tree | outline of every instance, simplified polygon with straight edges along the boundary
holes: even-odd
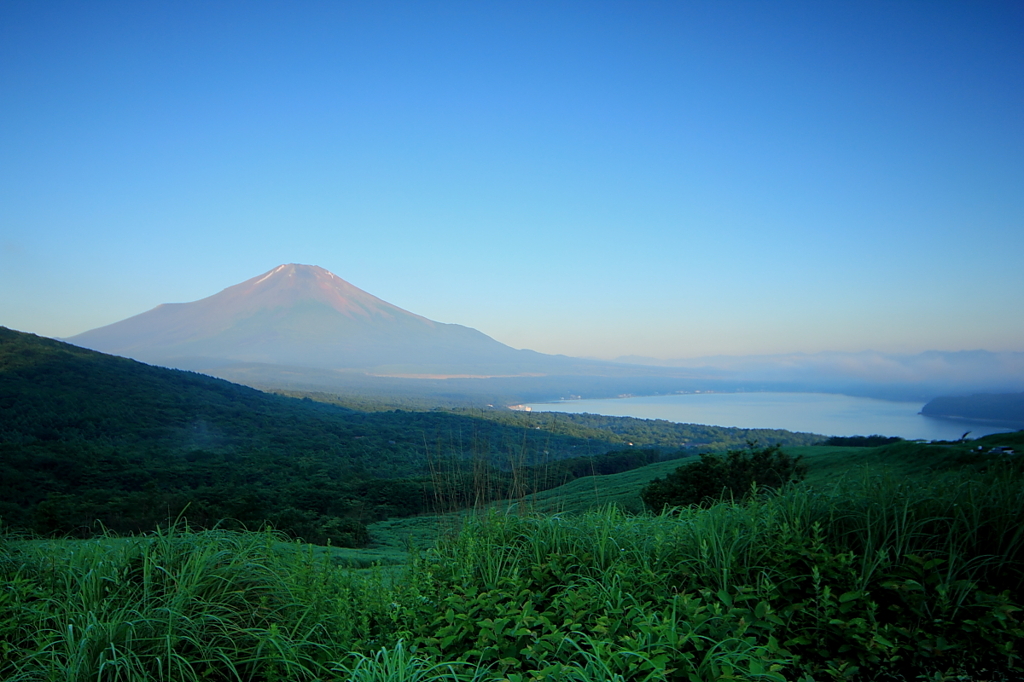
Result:
[[[656,511],[672,506],[709,505],[724,498],[741,499],[749,495],[755,487],[762,489],[776,489],[788,483],[802,480],[806,475],[806,467],[801,461],[802,457],[794,457],[783,452],[779,444],[757,449],[756,443],[749,442],[746,450],[729,450],[724,457],[708,453],[701,453],[699,462],[681,466],[664,478],[655,479],[644,488],[640,496],[647,506]]]

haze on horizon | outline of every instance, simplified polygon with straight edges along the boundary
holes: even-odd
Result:
[[[1024,8],[1018,3],[345,3],[4,3],[0,8],[0,326],[64,338],[172,302],[196,301],[285,262],[317,264],[390,303],[433,320],[470,326],[514,347],[584,357],[647,356],[657,358],[872,350],[893,353],[945,350],[1024,351],[1024,222]]]

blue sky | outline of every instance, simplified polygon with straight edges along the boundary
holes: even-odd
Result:
[[[44,3],[7,0],[0,5],[0,325],[51,336],[68,336],[170,302],[196,300],[287,262],[318,264],[387,301],[436,320],[471,325],[510,345],[569,355],[678,357],[823,351],[1024,350],[1024,6],[1019,3],[867,2],[306,2]]]

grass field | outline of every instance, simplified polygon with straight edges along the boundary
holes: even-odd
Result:
[[[802,457],[808,466],[808,484],[822,485],[865,472],[886,470],[896,475],[916,476],[955,465],[956,460],[970,454],[980,443],[985,450],[998,445],[1015,446],[1024,452],[1024,438],[1017,434],[999,434],[983,439],[954,444],[922,444],[913,442],[881,447],[792,446],[783,449],[786,453]],[[486,507],[503,512],[551,514],[577,514],[613,505],[624,511],[638,513],[644,511],[639,492],[650,482],[699,459],[693,458],[665,461],[617,474],[583,477],[561,486],[526,496],[522,501],[500,501]],[[429,515],[384,521],[369,525],[371,541],[369,548],[353,550],[335,548],[330,551],[341,562],[356,566],[368,566],[376,560],[387,566],[406,559],[408,546],[424,550],[439,536],[460,528],[468,512],[454,515]]]
[[[542,513],[579,513],[613,504],[624,510],[637,513],[644,509],[639,493],[650,481],[664,476],[682,466],[699,460],[696,456],[688,459],[661,462],[618,474],[580,478],[565,485],[529,496],[524,502],[524,509]],[[825,446],[797,446],[784,448],[786,453],[803,457],[808,467],[808,479],[813,483],[824,483],[865,467],[875,469],[886,466],[904,473],[921,473],[930,467],[909,462],[906,458],[879,452],[880,448],[833,447]],[[941,451],[942,461],[951,453]],[[509,508],[518,509],[514,503]]]
[[[84,540],[37,540],[0,533],[0,679],[13,681],[167,681],[389,680],[699,682],[725,680],[1012,680],[1024,677],[1024,468],[1017,459],[972,453],[977,444],[930,445],[900,444],[883,448],[820,448],[801,451],[811,468],[808,482],[773,495],[656,515],[629,513],[607,502],[630,499],[644,483],[677,467],[678,461],[570,484],[536,499],[532,511],[499,505],[468,514],[387,521],[373,526],[374,546],[357,552],[290,543],[272,532],[191,531],[182,526],[143,536]],[[982,442],[1018,444],[1024,433]]]
[[[967,454],[983,442],[986,449],[998,444],[1012,444],[1016,442],[1012,434],[1001,434],[985,440],[945,445],[928,445],[911,442],[879,447],[793,446],[782,448],[788,454],[802,457],[808,468],[808,481],[813,484],[824,484],[863,470],[877,471],[884,469],[903,475],[918,475],[950,466],[951,462]],[[562,486],[531,495],[523,501],[523,509],[542,513],[579,513],[611,504],[632,512],[642,512],[643,505],[639,494],[643,487],[656,478],[663,477],[681,466],[697,461],[697,457],[661,462],[618,474],[584,477]],[[504,503],[512,509],[518,509],[518,504]]]

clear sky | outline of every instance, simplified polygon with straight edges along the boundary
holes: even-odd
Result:
[[[572,355],[680,357],[821,351],[1024,350],[1024,4],[1017,2],[123,2],[44,2],[5,0],[0,4],[0,325],[50,336],[68,336],[171,302],[196,300],[287,262],[317,264],[396,305],[436,320],[470,325],[512,346]]]

